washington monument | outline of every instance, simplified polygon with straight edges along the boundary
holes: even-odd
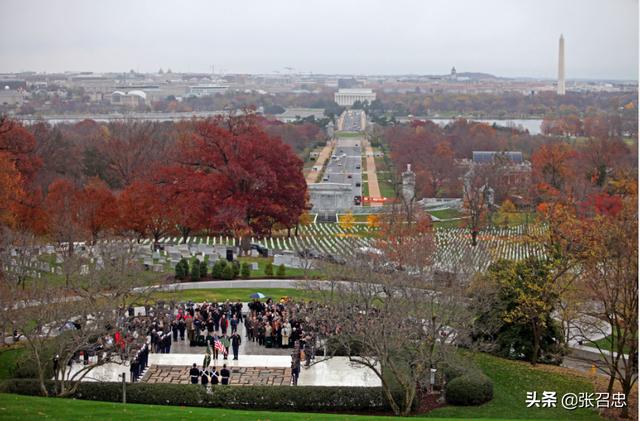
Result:
[[[560,95],[565,95],[565,72],[564,49],[564,38],[562,33],[559,40],[559,50],[558,71],[557,94]]]

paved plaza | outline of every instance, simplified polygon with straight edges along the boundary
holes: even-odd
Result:
[[[231,374],[230,381],[230,385],[290,385],[291,379],[291,369],[278,367],[230,367]],[[153,383],[190,384],[189,367],[183,366],[168,366],[152,365],[147,371],[140,382]],[[222,364],[215,366],[218,371],[222,368]]]
[[[238,331],[242,339],[239,351],[239,360],[233,360],[232,349],[226,361],[221,352],[216,360],[212,355],[211,365],[220,370],[225,363],[231,372],[231,385],[289,385],[291,378],[291,348],[267,348],[247,339],[243,324],[239,324]],[[328,359],[318,356],[310,367],[301,367],[298,383],[299,386],[360,386],[365,387],[380,386],[381,382],[370,369],[351,363],[347,357],[336,357]],[[185,340],[173,341],[170,354],[150,353],[148,361],[149,366],[139,381],[153,383],[189,384],[188,371],[194,363],[201,369],[207,347],[190,346],[185,336]],[[93,369],[85,381],[121,381],[121,373],[126,373],[129,381],[129,365],[109,363]],[[71,370],[71,375],[84,367],[82,364],[73,363]],[[135,307],[135,313],[144,313],[144,307]],[[248,311],[247,303],[244,303],[244,312]]]

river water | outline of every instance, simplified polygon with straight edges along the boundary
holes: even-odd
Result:
[[[193,118],[204,118],[224,114],[224,112],[201,112],[197,113],[140,113],[124,115],[120,114],[60,116],[41,117],[36,119],[34,117],[21,119],[26,124],[32,124],[39,121],[44,121],[54,125],[60,123],[76,123],[86,118],[92,119],[98,122],[106,122],[124,119],[140,120],[163,121],[178,121]],[[528,130],[530,134],[534,135],[541,134],[542,119],[469,119],[469,120],[497,126],[518,128],[524,130]],[[445,126],[455,120],[454,119],[434,118],[428,119],[441,126]],[[399,118],[400,122],[408,119]]]

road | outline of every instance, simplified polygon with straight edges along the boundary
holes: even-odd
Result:
[[[351,131],[355,132],[364,131],[365,127],[364,126],[366,122],[366,113],[362,110],[345,110],[341,115],[338,120],[338,130],[343,131]]]
[[[323,177],[323,182],[331,183],[350,184],[353,197],[359,196],[362,197],[362,143],[365,138],[357,137],[352,138],[337,138],[333,153],[326,167]]]

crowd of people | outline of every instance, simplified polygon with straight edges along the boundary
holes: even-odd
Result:
[[[206,346],[215,362],[221,357],[226,361],[232,353],[234,360],[238,360],[239,349],[243,339],[238,330],[243,325],[246,340],[268,348],[291,348],[292,384],[297,384],[301,366],[309,366],[315,357],[319,338],[324,336],[324,332],[303,316],[308,309],[309,303],[297,302],[284,298],[276,301],[270,298],[265,301],[255,300],[248,304],[249,312],[244,316],[242,303],[198,303],[166,304],[161,302],[154,306],[145,306],[145,312],[136,315],[133,308],[121,309],[118,322],[118,328],[113,335],[99,338],[94,347],[76,356],[78,362],[90,363],[90,357],[100,358],[102,351],[113,351],[129,362],[131,381],[137,381],[143,374],[148,365],[149,353],[170,353],[173,343],[188,341],[189,346]],[[195,364],[190,370],[191,382],[197,377],[197,383],[208,384],[228,384],[230,373],[225,365],[219,372],[214,366],[198,369]]]
[[[263,302],[256,300],[248,304],[249,312],[245,318],[245,326],[247,339],[269,348],[293,348],[297,342],[302,349],[308,349],[313,356],[316,346],[320,331],[311,323],[303,317],[308,305],[301,302],[295,302],[289,299],[283,299],[276,301],[270,298]]]
[[[324,325],[317,325],[304,315],[314,309],[317,304],[309,302],[298,302],[285,298],[275,301],[270,298],[263,302],[256,300],[248,304],[249,312],[245,317],[246,339],[268,348],[292,348],[291,359],[291,369],[292,375],[291,384],[297,385],[301,366],[309,367],[311,363],[315,358],[317,349],[327,333]]]

